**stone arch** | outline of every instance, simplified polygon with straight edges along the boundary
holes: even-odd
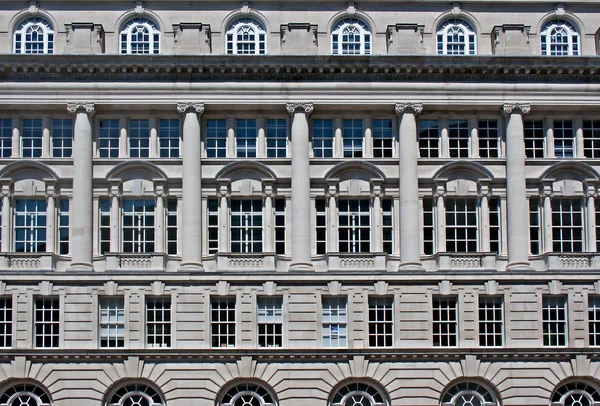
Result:
[[[51,393],[45,385],[38,381],[33,379],[16,379],[12,378],[0,383],[0,396],[4,395],[5,393],[10,396],[18,396],[18,392],[30,392],[38,397],[38,399],[42,402],[41,406],[53,405]],[[13,394],[8,394],[9,390]]]
[[[346,179],[356,178],[360,175],[359,179],[370,181],[385,181],[386,179],[385,175],[381,169],[370,163],[353,160],[340,163],[331,168],[325,175],[324,179],[328,180],[335,179],[345,180]]]
[[[9,164],[0,171],[0,178],[25,179],[37,179],[41,180],[45,179],[58,180],[58,174],[47,165],[33,160],[21,160]],[[32,172],[42,176],[31,177]]]
[[[227,165],[217,172],[215,177],[217,180],[222,179],[238,180],[242,179],[271,180],[273,181],[277,179],[275,172],[264,164],[258,162],[248,161],[236,161]]]
[[[108,181],[115,180],[123,180],[121,181],[136,179],[145,179],[155,181],[166,181],[168,177],[164,171],[159,167],[152,163],[144,161],[128,161],[119,164],[113,168],[107,173],[106,178]],[[143,176],[145,175],[152,175],[150,176]]]
[[[490,394],[489,402],[484,403],[483,406],[501,406],[502,402],[500,394],[495,385],[487,379],[480,377],[460,377],[449,382],[441,392],[439,404],[443,406],[450,404],[445,397],[452,394],[451,390],[458,389],[454,395],[457,395],[462,390],[466,390],[477,391],[483,395],[486,393]]]
[[[343,399],[342,392],[361,391],[365,390],[370,391],[366,387],[376,391],[381,398],[381,402],[374,405],[383,405],[387,406],[391,405],[391,399],[389,394],[385,388],[377,381],[371,378],[364,377],[362,378],[352,378],[344,379],[334,386],[332,388],[328,397],[327,406],[335,406],[339,404],[339,401]],[[378,401],[378,398],[374,399]]]
[[[32,12],[28,9],[25,9],[18,12],[13,16],[9,22],[8,27],[10,38],[11,43],[13,43],[13,38],[14,32],[18,25],[24,20],[28,18],[32,18],[36,17],[46,19],[51,23],[55,33],[58,33],[59,31],[57,20],[48,12],[44,10],[37,10],[36,12]],[[14,48],[12,51],[14,52]]]
[[[571,162],[560,162],[555,164],[550,167],[540,176],[539,180],[546,180],[550,179],[555,180],[565,180],[565,179],[582,181],[589,180],[598,181],[600,180],[600,176],[596,170],[586,163],[573,161]]]
[[[451,19],[461,19],[466,21],[471,25],[474,30],[477,37],[482,33],[481,25],[476,17],[472,14],[461,9],[459,14],[454,14],[451,9],[447,11],[442,13],[435,19],[431,28],[431,32],[436,33],[440,25],[445,21]],[[480,38],[477,38],[476,45],[476,49],[478,55],[479,53],[479,49]]]
[[[140,18],[145,18],[152,19],[158,26],[159,30],[161,33],[161,40],[162,42],[164,31],[166,26],[158,14],[152,11],[147,9],[143,9],[143,11],[139,13],[136,9],[132,9],[123,13],[115,22],[114,31],[117,35],[118,40],[120,41],[120,37],[119,35],[122,29],[124,24],[131,19],[139,17]]]
[[[272,32],[270,24],[266,17],[261,13],[255,9],[251,9],[248,13],[244,13],[240,10],[236,10],[230,13],[224,18],[222,23],[220,32],[224,35],[228,30],[230,25],[236,20],[242,18],[251,18],[256,20],[264,25],[265,32],[269,35]],[[267,44],[269,42],[267,37]]]
[[[341,20],[345,18],[353,18],[357,19],[362,20],[368,24],[371,31],[372,37],[374,40],[376,32],[380,32],[377,29],[375,20],[370,17],[367,13],[357,10],[356,10],[354,14],[350,14],[347,9],[338,12],[333,15],[330,19],[327,24],[327,35],[331,35],[333,29],[335,25]]]
[[[462,179],[466,179],[474,181],[490,181],[494,179],[493,174],[484,166],[478,163],[464,160],[459,160],[447,164],[442,167],[433,175],[433,179],[446,179],[451,180]]]
[[[571,393],[585,392],[589,394],[593,400],[592,406],[600,405],[600,382],[591,377],[570,377],[559,382],[552,390],[550,396],[550,406],[561,406],[564,404],[562,400]]]
[[[562,15],[558,15],[555,11],[545,14],[537,23],[535,35],[539,35],[544,25],[550,21],[555,20],[564,20],[574,25],[580,37],[580,41],[583,41],[585,34],[585,27],[582,20],[580,19],[574,14],[567,11]]]
[[[266,382],[262,380],[254,378],[250,379],[240,379],[242,378],[230,381],[221,388],[216,397],[216,406],[223,406],[232,404],[237,398],[235,397],[241,393],[247,393],[247,396],[260,396],[267,406],[278,406],[279,404],[277,396],[272,387]]]
[[[130,393],[132,389],[141,392],[147,392],[155,402],[156,406],[166,406],[166,399],[164,394],[160,388],[151,381],[145,378],[123,378],[115,382],[107,388],[102,401],[102,406],[109,406],[113,404],[112,400],[121,393]],[[122,391],[124,388],[127,392]]]

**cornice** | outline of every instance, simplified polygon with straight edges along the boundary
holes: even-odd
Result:
[[[275,55],[266,56],[180,55],[141,56],[135,55],[17,55],[11,54],[0,57],[0,82],[70,82],[74,81],[93,82],[146,82],[181,81],[204,82],[222,81],[267,82],[298,81],[344,81],[348,82],[375,81],[387,82],[392,81],[501,82],[518,82],[569,83],[584,82],[597,83],[600,72],[600,56],[569,57],[508,56],[417,56],[413,55],[351,56],[297,56]]]

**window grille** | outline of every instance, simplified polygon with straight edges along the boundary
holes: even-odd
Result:
[[[453,158],[465,158],[469,157],[469,150],[470,138],[468,120],[448,120],[449,149],[450,157]]]
[[[159,153],[161,158],[178,158],[180,154],[179,148],[180,148],[180,119],[159,119]]]
[[[369,300],[369,318],[368,322],[369,328],[369,346],[374,347],[389,347],[393,346],[393,332],[394,328],[393,309],[393,297],[371,297]]]
[[[99,299],[100,315],[100,348],[123,348],[125,339],[125,311],[124,298],[120,297],[108,297]]]
[[[99,247],[101,255],[110,252],[110,241],[111,227],[110,208],[111,204],[109,199],[99,199]]]
[[[472,198],[445,198],[446,218],[446,231],[447,235],[446,244],[446,252],[478,252],[478,224],[477,213],[478,209],[476,199]]]
[[[322,297],[322,328],[323,346],[327,348],[335,347],[340,348],[347,346],[347,297]]]
[[[125,23],[120,33],[121,39],[121,54],[159,54],[160,50],[160,30],[155,22],[146,18],[135,18]]]
[[[47,20],[35,17],[24,20],[19,24],[14,34],[14,53],[19,54],[52,54],[54,49],[54,31],[52,26]]]
[[[584,120],[583,123],[584,152],[585,158],[600,158],[600,120]]]
[[[235,199],[231,201],[231,221],[230,225],[231,239],[231,252],[236,253],[245,253],[262,252],[263,227],[262,220],[262,200],[239,200]]]
[[[313,119],[313,131],[312,135],[313,153],[315,158],[329,158],[333,157],[334,132],[333,125],[333,120],[329,119]]]
[[[501,232],[500,209],[500,199],[496,198],[491,198],[488,200],[489,214],[489,228],[490,250],[493,253],[499,254],[501,246]]]
[[[394,250],[394,206],[393,208],[394,201],[391,199],[383,199],[382,201],[383,221],[382,225],[383,245],[383,251],[389,255],[392,255]]]
[[[27,158],[32,158],[41,157],[42,153],[42,119],[22,119],[22,132],[21,136],[22,150],[22,157]]]
[[[573,124],[571,120],[554,120],[554,146],[555,156],[558,158],[572,158],[575,156],[574,145],[574,139]]]
[[[171,347],[171,302],[170,298],[151,297],[146,299],[146,342],[148,347]]]
[[[235,347],[236,343],[236,324],[235,303],[235,299],[231,298],[213,298],[211,301],[211,329],[212,347]]]
[[[437,53],[440,55],[476,55],[476,35],[471,25],[464,20],[456,19],[451,19],[442,23],[437,30]]]
[[[423,242],[424,254],[429,255],[433,255],[435,251],[435,207],[435,203],[434,199],[426,196],[423,200]]]
[[[554,198],[552,201],[552,218],[553,252],[583,252],[584,248],[584,220],[582,203],[582,199]]]
[[[479,120],[478,125],[479,153],[481,158],[495,158],[499,157],[499,143],[498,124],[497,120]]]
[[[452,347],[457,346],[458,338],[457,300],[453,297],[433,297],[433,345],[436,347]]]
[[[530,250],[531,254],[536,255],[540,254],[542,249],[541,224],[540,203],[540,199],[531,197],[533,198],[529,198],[529,224],[530,246]]]
[[[208,199],[207,203],[208,209],[208,254],[214,254],[218,252],[219,246],[219,203],[218,199]]]
[[[588,298],[588,309],[589,343],[590,346],[600,346],[600,296],[591,296],[591,294]]]
[[[52,404],[49,395],[44,390],[39,387],[29,383],[18,384],[10,386],[3,391],[0,395],[0,406],[51,406]]]
[[[17,199],[15,203],[14,220],[14,236],[15,252],[46,252],[46,224],[47,206],[45,200],[27,199]]]
[[[150,127],[149,120],[145,119],[131,119],[129,123],[129,135],[130,157],[133,158],[145,158],[149,157],[150,149]]]
[[[499,406],[498,402],[490,391],[478,383],[472,382],[461,382],[449,388],[442,398],[441,406]]]
[[[236,122],[236,134],[237,156],[239,158],[252,158],[256,157],[256,140],[257,136],[256,119],[238,119]]]
[[[38,348],[59,348],[60,309],[58,298],[37,298],[35,301],[35,346]]]
[[[373,151],[373,156],[376,158],[392,158],[394,155],[394,144],[393,125],[393,121],[389,119],[374,119],[372,123]]]
[[[70,216],[70,199],[58,199],[58,241],[59,249],[58,251],[60,255],[68,255],[70,252],[70,240],[69,236]]]
[[[107,406],[164,406],[166,405],[161,396],[156,390],[145,384],[131,383],[117,388],[110,397],[110,400]]]
[[[326,199],[315,199],[316,213],[316,239],[315,237],[316,245],[316,253],[319,255],[325,254],[327,251],[327,203]]]
[[[154,252],[155,236],[155,201],[148,199],[123,199],[122,220],[123,252],[128,253],[150,253]]]
[[[343,143],[344,157],[363,157],[363,123],[361,119],[347,119],[343,121]]]
[[[543,346],[566,346],[567,334],[566,307],[566,301],[564,297],[552,296],[544,296],[543,301],[542,317],[543,325]]]
[[[207,119],[206,146],[206,154],[208,158],[225,158],[227,149],[227,121],[224,119]]]
[[[335,394],[328,406],[386,406],[387,404],[383,397],[378,390],[367,384],[359,382],[354,382],[340,388]]]
[[[272,297],[260,297],[258,300],[258,343],[259,347],[282,347],[283,343],[283,302],[282,298]]]
[[[499,347],[503,345],[503,336],[504,332],[503,325],[503,299],[500,297],[479,297],[479,345],[483,347]]]
[[[370,242],[371,238],[370,227],[370,205],[368,200],[344,199],[339,199],[339,252],[344,253],[353,253],[370,252]]]
[[[169,255],[178,255],[178,227],[177,222],[178,198],[168,198],[167,201],[166,224],[166,231],[167,253]]]
[[[435,158],[439,157],[439,143],[440,145],[439,136],[440,138],[438,120],[419,120],[419,150],[421,158]]]
[[[351,18],[353,19],[344,19],[337,23],[333,29],[331,37],[332,43],[332,55],[369,55],[371,52],[371,39],[372,35],[370,29],[367,24],[360,20]]]
[[[551,406],[600,406],[600,392],[592,386],[580,381],[572,381],[563,385],[556,390],[551,399]]]
[[[0,118],[0,158],[7,158],[11,157],[12,153],[12,132],[13,128],[12,123],[12,119]]]
[[[52,157],[67,158],[72,157],[73,141],[73,124],[72,119],[53,119],[52,124]]]
[[[541,55],[560,56],[572,56],[579,55],[579,34],[572,24],[563,20],[553,20],[545,24],[540,33],[541,43]]]
[[[226,33],[227,50],[227,54],[237,54],[241,55],[258,54],[266,54],[266,33],[263,24],[252,18],[242,18],[231,23]]]
[[[275,199],[275,243],[276,253],[280,255],[286,255],[286,199]]]
[[[13,301],[11,297],[4,297],[0,299],[0,347],[4,348],[8,348],[12,347],[13,329]]]
[[[524,130],[525,152],[527,158],[543,158],[545,154],[545,139],[544,124],[542,120],[524,120]]]
[[[120,127],[118,119],[99,119],[98,146],[98,153],[100,158],[119,158],[119,149]]]
[[[267,157],[272,158],[285,158],[287,153],[287,121],[284,119],[267,119],[266,122]]]

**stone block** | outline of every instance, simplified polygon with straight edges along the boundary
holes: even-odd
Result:
[[[313,25],[308,23],[289,23],[280,25],[281,43],[281,52],[286,55],[295,54],[314,55],[318,53],[317,25]]]
[[[387,34],[388,54],[425,54],[425,48],[423,44],[423,35],[424,25],[414,24],[397,24],[393,25],[388,25]]]
[[[207,24],[197,23],[180,23],[178,24],[173,24],[174,40],[173,53],[178,54],[212,54],[211,26]]]
[[[105,35],[103,27],[101,24],[88,23],[76,23],[74,22],[70,24],[65,24],[66,34],[66,38],[65,53],[70,54],[103,54],[105,51]]]
[[[533,53],[530,45],[529,34],[531,27],[519,24],[503,24],[505,25],[495,26],[492,32],[492,47],[494,55],[530,55]]]

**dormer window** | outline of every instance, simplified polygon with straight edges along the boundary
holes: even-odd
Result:
[[[357,19],[344,19],[336,24],[332,32],[332,55],[367,55],[371,54],[371,40],[372,36],[371,31],[367,24]]]
[[[551,56],[574,56],[579,55],[580,51],[579,38],[579,34],[573,25],[566,21],[562,20],[552,20],[545,24],[540,34],[541,38],[541,54]]]
[[[155,22],[146,18],[135,18],[125,23],[121,32],[120,49],[121,54],[160,54],[160,30]]]
[[[14,33],[14,53],[19,54],[52,54],[54,50],[54,31],[51,24],[46,20],[39,18],[30,18],[20,23]]]

